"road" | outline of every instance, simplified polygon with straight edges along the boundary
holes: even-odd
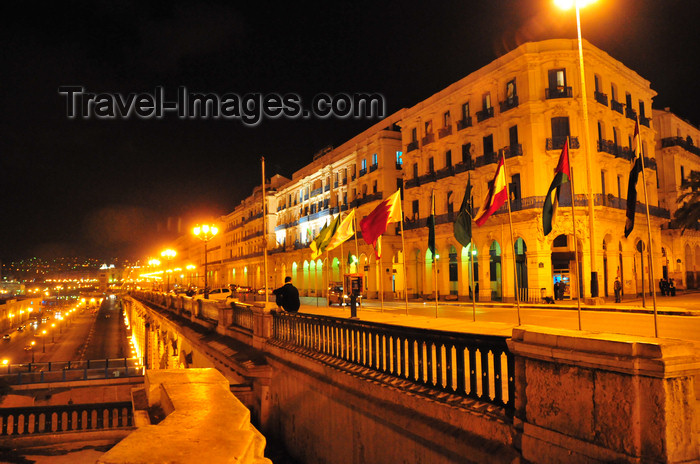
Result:
[[[20,332],[15,329],[4,333],[10,334],[10,341],[0,341],[0,360],[7,359],[10,364],[16,364],[34,362],[74,361],[90,359],[121,358],[130,356],[126,336],[126,330],[117,298],[105,298],[96,313],[89,309],[80,309],[62,321],[55,320],[49,316],[45,323],[39,322],[36,328],[27,321],[24,331]],[[33,349],[25,351],[25,347],[30,346],[34,340]],[[46,316],[50,311],[43,311]]]

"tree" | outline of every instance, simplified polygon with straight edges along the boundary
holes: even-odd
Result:
[[[683,192],[678,198],[676,202],[684,204],[675,212],[673,221],[671,223],[673,227],[680,228],[683,235],[686,229],[693,228],[697,229],[700,223],[700,171],[692,171],[687,179],[683,179],[681,185],[681,190],[691,189]]]

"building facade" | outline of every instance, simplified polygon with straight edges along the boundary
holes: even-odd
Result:
[[[592,297],[596,286],[600,296],[611,296],[616,278],[621,280],[624,294],[641,293],[643,272],[648,291],[649,252],[645,200],[649,206],[656,277],[675,276],[678,287],[700,280],[700,250],[696,229],[682,235],[668,226],[682,176],[699,168],[697,149],[687,140],[700,138],[698,130],[674,116],[650,112],[655,94],[650,82],[588,42],[583,42],[589,133],[585,135],[577,40],[557,39],[523,45],[419,103],[395,113],[336,148],[324,149],[289,179],[275,175],[266,187],[267,214],[263,214],[262,189],[258,188],[231,213],[219,219],[222,232],[208,244],[209,285],[279,286],[288,274],[304,296],[324,295],[329,283],[342,281],[343,273],[363,273],[367,281],[366,296],[390,299],[429,298],[437,292],[440,299],[470,300],[474,288],[480,301],[514,301],[516,295],[525,302],[553,295],[555,282],[565,282],[564,297]],[[383,239],[383,255],[378,261],[371,247],[353,240],[313,261],[308,245],[327,222],[356,208],[357,223],[397,189],[401,189],[405,231],[402,242],[399,225],[390,225]],[[463,247],[453,236],[453,223],[470,180],[475,208],[481,207],[500,156],[504,155],[512,213],[513,241],[505,205],[481,227],[473,226],[473,246]],[[574,212],[568,183],[562,188],[563,198],[551,234],[543,235],[542,205],[567,136],[574,181]],[[637,119],[646,168],[637,185],[638,201],[633,232],[627,239],[624,235],[627,188],[634,150],[633,134]],[[202,243],[190,235],[177,239],[181,269],[193,262],[199,283],[204,259]],[[428,249],[428,218],[434,196],[436,220],[436,258]],[[263,278],[263,250],[268,249],[268,279]]]

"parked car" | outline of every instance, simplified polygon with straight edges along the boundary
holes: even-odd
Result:
[[[257,290],[257,294],[262,295],[266,294],[265,293],[265,288],[261,288]],[[267,290],[267,294],[270,295],[272,294],[273,290],[272,288],[268,287]]]
[[[346,305],[350,305],[350,295],[345,294],[342,284],[334,284],[332,283],[328,290],[328,297],[329,305],[336,304],[340,306]],[[357,299],[357,304],[360,305],[361,301],[362,295],[359,295]]]
[[[223,288],[218,288],[210,290],[208,295],[208,299],[213,300],[223,300],[227,298],[231,294],[231,290],[225,287]],[[197,294],[193,297],[196,299],[204,299],[204,290],[199,290]]]
[[[4,342],[5,341],[9,341],[11,340],[11,336],[8,334],[6,334],[2,336]]]
[[[247,286],[236,286],[234,291],[237,293],[253,293],[253,289],[251,287]]]

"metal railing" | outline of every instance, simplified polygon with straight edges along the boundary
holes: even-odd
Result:
[[[601,92],[595,91],[594,93],[594,97],[597,102],[605,106],[608,106],[608,98],[607,94]]]
[[[501,102],[499,102],[500,104],[500,111],[501,113],[505,112],[510,109],[517,107],[519,104],[519,100],[517,95],[509,98]]]
[[[514,403],[514,358],[507,348],[506,337],[435,331],[328,317],[297,314],[277,313],[273,315],[273,339],[283,344],[304,348],[396,378],[439,391],[472,398],[507,408],[512,410]]]
[[[494,116],[494,109],[493,107],[489,107],[477,112],[476,114],[477,118],[477,122],[481,122]]]
[[[545,99],[568,98],[572,97],[572,86],[563,86],[561,87],[545,88]]]
[[[241,303],[235,303],[231,305],[233,310],[232,319],[232,325],[245,329],[252,331],[253,329],[253,313],[250,305]]]
[[[110,403],[23,407],[7,408],[0,409],[0,419],[2,423],[1,436],[29,435],[43,433],[54,433],[133,427],[133,411],[131,402],[110,402]]]
[[[144,374],[142,360],[135,358],[115,358],[107,359],[75,361],[43,362],[12,364],[0,368],[0,378],[12,385],[53,382],[62,382],[97,379],[105,379],[125,377],[140,377]]]
[[[457,121],[457,130],[459,131],[464,129],[468,127],[472,127],[472,121],[471,116],[469,116],[461,120]]]

